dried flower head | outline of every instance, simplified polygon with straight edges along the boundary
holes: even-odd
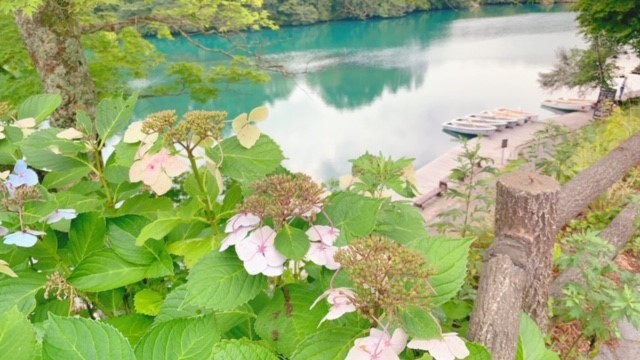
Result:
[[[70,284],[67,281],[59,272],[55,272],[47,276],[47,281],[44,287],[44,298],[47,299],[54,296],[59,300],[72,299],[76,297],[76,291],[74,287]]]
[[[14,111],[12,107],[9,103],[4,101],[0,101],[0,119],[4,119],[13,117],[14,115]]]
[[[354,240],[349,246],[340,250],[336,253],[335,258],[349,274],[354,286],[356,297],[355,301],[359,312],[364,316],[369,318],[375,323],[382,313],[391,319],[398,313],[399,309],[411,305],[428,307],[428,298],[431,288],[428,282],[429,272],[426,266],[426,261],[420,253],[403,245],[394,242],[383,236],[374,235]]]
[[[316,211],[322,203],[322,198],[324,191],[322,187],[316,183],[308,176],[304,174],[298,173],[296,174],[280,174],[267,177],[252,184],[252,188],[256,191],[245,199],[244,203],[241,208],[242,211],[254,214],[263,219],[272,218],[276,231],[282,227],[288,219],[295,217],[310,217],[315,215]]]

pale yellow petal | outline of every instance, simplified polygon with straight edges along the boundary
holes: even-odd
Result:
[[[152,184],[149,184],[151,188],[156,194],[161,195],[165,194],[167,192],[171,189],[172,183],[171,179],[165,174],[161,174],[161,175],[157,177],[156,181]]]
[[[162,167],[166,174],[170,177],[175,177],[187,171],[188,169],[186,163],[176,156],[170,156],[162,163]]]
[[[146,144],[153,144],[158,138],[158,133],[151,133],[149,134],[145,134],[141,141]]]
[[[251,125],[247,125],[242,131],[237,134],[238,139],[241,145],[246,148],[251,148],[256,142],[260,136],[260,130],[256,127]]]
[[[11,171],[9,170],[4,171],[0,172],[0,179],[5,180],[7,179],[10,174]]]
[[[59,147],[55,145],[51,145],[47,148],[49,148],[49,150],[55,154],[61,154]]]
[[[82,139],[84,136],[84,134],[74,128],[69,128],[67,129],[62,131],[57,134],[56,137],[60,139],[73,140],[78,139]]]
[[[246,112],[236,117],[232,122],[232,126],[235,132],[237,133],[241,131],[245,126],[249,124],[249,123]]]
[[[36,119],[34,118],[26,118],[14,122],[13,125],[13,126],[21,128],[32,128],[36,126]]]
[[[36,131],[32,128],[22,128],[21,130],[23,134],[23,137],[27,137]]]
[[[137,160],[142,159],[153,145],[153,143],[145,143],[141,144],[136,153],[134,159]]]
[[[261,106],[253,109],[250,113],[248,119],[249,121],[256,122],[264,121],[268,116],[269,115],[269,111],[267,107],[265,106]]]
[[[403,171],[402,178],[414,185],[417,183],[417,179],[416,174],[414,170],[413,163],[408,165],[403,169]]]
[[[152,159],[150,157],[146,157],[134,162],[130,168],[129,174],[129,178],[131,182],[138,182],[142,180],[142,175],[145,170]]]
[[[141,141],[146,134],[142,133],[142,129],[143,121],[138,121],[130,124],[124,134],[123,139],[123,143],[136,143]]]

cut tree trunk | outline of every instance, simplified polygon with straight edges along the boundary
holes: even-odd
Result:
[[[485,345],[496,360],[512,360],[516,353],[521,310],[527,311],[544,332],[548,323],[547,305],[548,289],[551,278],[553,249],[556,227],[556,207],[560,185],[553,179],[539,174],[518,172],[505,175],[497,182],[496,221],[496,239],[487,252],[485,268],[481,277],[478,292],[469,327],[469,338]]]
[[[77,111],[83,111],[91,115],[95,112],[96,98],[94,84],[89,74],[87,62],[82,49],[80,38],[80,29],[78,19],[70,8],[69,0],[44,0],[41,6],[30,16],[18,11],[14,16],[21,35],[41,80],[45,93],[56,93],[62,96],[62,104],[52,116],[51,121],[53,126],[65,128],[74,126]]]
[[[591,203],[595,200],[606,190],[619,180],[634,166],[640,163],[640,132],[626,140],[626,141],[599,161],[580,173],[562,187],[559,199],[558,208],[558,227],[561,228],[578,215]]]

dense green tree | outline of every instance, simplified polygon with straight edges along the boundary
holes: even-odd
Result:
[[[578,13],[578,20],[580,27],[584,33],[591,37],[601,36],[605,36],[620,45],[631,45],[636,51],[640,51],[640,1],[634,0],[579,0],[575,5],[575,9]]]
[[[29,55],[40,79],[45,92],[60,93],[64,102],[51,119],[55,125],[65,127],[72,125],[78,110],[93,113],[98,96],[93,79],[107,92],[126,90],[123,84],[124,80],[133,77],[143,77],[162,60],[150,43],[139,35],[139,31],[142,27],[161,36],[169,36],[173,33],[179,33],[190,38],[186,31],[203,31],[221,33],[272,25],[258,0],[190,0],[160,1],[154,6],[153,2],[97,0],[0,0],[0,12],[13,15]],[[162,91],[193,91],[202,98],[216,95],[216,82],[220,79],[234,81],[248,77],[254,80],[264,79],[250,70],[241,68],[246,61],[238,60],[234,54],[218,49],[209,49],[235,59],[238,66],[231,68],[218,67],[207,69],[199,65],[182,63],[172,65],[165,68],[174,79],[171,85],[157,88]],[[127,10],[128,5],[136,5],[138,9],[127,16],[127,11],[117,12],[121,8]],[[84,51],[89,49],[89,56],[95,65],[89,66]]]

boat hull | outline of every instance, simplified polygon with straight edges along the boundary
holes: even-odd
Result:
[[[582,111],[588,111],[592,109],[594,103],[588,100],[574,99],[561,99],[550,99],[542,101],[542,106],[550,108],[569,112]]]
[[[470,135],[474,135],[491,136],[497,130],[495,126],[484,125],[476,124],[470,122],[456,121],[448,121],[442,124],[444,130],[451,132],[462,134]]]

